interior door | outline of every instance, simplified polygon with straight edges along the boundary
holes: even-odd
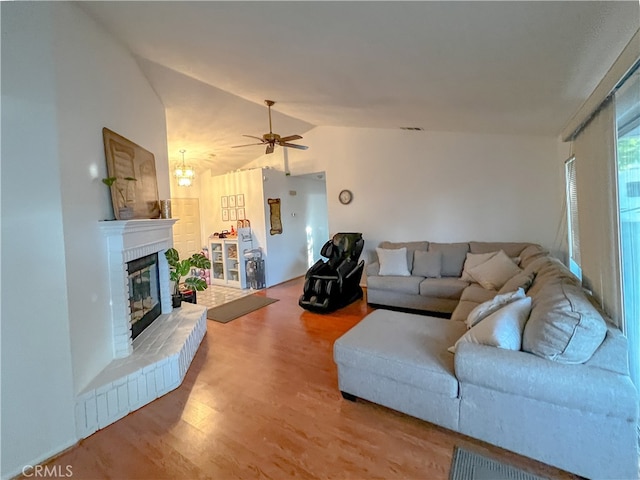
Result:
[[[195,198],[176,198],[171,200],[172,217],[180,220],[173,225],[173,235],[174,247],[179,253],[181,259],[189,257],[194,253],[200,252],[202,248],[201,241],[201,230],[199,204],[199,199]]]

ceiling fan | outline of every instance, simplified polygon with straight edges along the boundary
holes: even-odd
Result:
[[[250,144],[233,146],[232,148],[235,148],[258,145],[266,145],[266,154],[270,154],[274,152],[275,145],[279,145],[279,146],[304,150],[308,149],[307,146],[290,143],[290,141],[302,139],[303,137],[299,135],[293,135],[282,137],[278,134],[272,132],[271,107],[275,102],[271,100],[265,100],[265,104],[268,106],[269,124],[269,133],[266,133],[259,137],[251,135],[243,135],[243,136],[259,140],[259,143],[254,143]]]

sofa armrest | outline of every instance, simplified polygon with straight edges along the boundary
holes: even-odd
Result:
[[[508,394],[517,395],[575,409],[629,419],[637,418],[638,400],[636,390],[629,376],[585,365],[570,365],[557,363],[525,352],[508,350],[487,346],[468,343],[458,345],[455,355],[455,373],[461,385],[471,384]]]
[[[379,274],[379,270],[380,266],[378,262],[373,262],[368,264],[367,263],[365,270],[366,276],[378,276]]]

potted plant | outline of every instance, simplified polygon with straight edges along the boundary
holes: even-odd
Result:
[[[127,182],[124,187],[117,184],[118,178],[116,177],[108,177],[102,179],[102,182],[110,188],[115,185],[116,190],[122,200],[122,206],[118,206],[118,218],[121,220],[127,220],[133,218],[134,213],[132,207],[128,205],[129,189],[130,182],[134,182],[138,180],[133,177],[124,177],[121,179]]]
[[[211,261],[201,253],[196,253],[184,260],[180,260],[179,255],[176,249],[171,248],[164,252],[170,269],[170,280],[175,283],[172,296],[172,303],[174,308],[181,307],[182,298],[180,290],[180,282],[182,278],[190,273],[192,268],[210,269],[211,265]],[[207,285],[204,279],[194,276],[188,276],[184,282],[185,287],[197,291],[202,291],[206,289]]]

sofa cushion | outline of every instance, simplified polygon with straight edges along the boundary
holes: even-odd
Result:
[[[442,259],[442,252],[432,252],[415,250],[414,257],[412,275],[425,277],[438,278],[441,276]]]
[[[397,249],[388,249],[376,248],[380,266],[379,271],[379,275],[384,276],[390,275],[395,276],[410,276],[411,274],[408,267],[407,256],[407,251],[405,247]]]
[[[487,261],[498,253],[498,251],[492,251],[494,252],[476,254],[472,253],[467,253],[463,268],[461,279],[470,282],[475,282],[475,279],[469,274],[468,270],[483,263]]]
[[[466,258],[466,254],[469,250],[469,243],[437,243],[431,242],[428,251],[437,251],[442,252],[443,257],[442,262],[442,268],[441,275],[444,277],[460,277],[463,269],[463,265]]]
[[[521,272],[521,270],[502,250],[485,262],[473,267],[468,270],[469,275],[474,279],[482,286],[487,289],[498,290],[512,277]]]
[[[491,290],[486,290],[479,285],[474,283],[465,288],[463,291],[459,301],[451,315],[451,320],[465,322],[470,312],[480,304],[489,300],[495,297],[496,292]]]
[[[494,298],[497,291],[485,289],[478,284],[472,283],[464,290],[462,294],[460,299],[463,300],[474,302],[478,304],[485,302]]]
[[[379,271],[380,267],[379,262],[375,261],[375,262],[368,263],[365,268],[365,272],[366,276],[370,276],[379,275]]]
[[[465,322],[469,314],[478,304],[477,302],[466,300],[460,300],[451,315],[451,320],[458,322]]]
[[[446,350],[464,331],[464,325],[445,319],[384,310],[376,310],[367,316],[334,343],[334,358],[336,362],[381,375],[425,390],[425,401],[429,401],[428,391],[454,398],[458,396],[458,383],[453,371],[453,357]]]
[[[393,292],[412,294],[418,295],[420,292],[420,283],[425,279],[422,277],[412,276],[408,277],[402,276],[372,276],[367,278],[367,287],[370,289],[378,289]]]
[[[434,297],[458,300],[460,298],[463,291],[470,283],[463,281],[458,278],[426,278],[421,281],[419,287],[420,295]]]
[[[535,275],[533,272],[526,272],[522,271],[514,276],[510,279],[502,286],[498,292],[500,294],[518,290],[520,287],[526,293],[533,282]]]
[[[580,287],[571,282],[562,280],[555,282],[550,282],[543,286],[533,300],[533,306],[530,318],[525,328],[523,340],[523,350],[553,361],[569,364],[579,364],[588,361],[605,338],[607,327],[604,319],[589,301]]]
[[[524,242],[483,242],[471,241],[469,244],[471,253],[477,254],[495,252],[502,250],[510,257],[519,257],[525,249],[532,245],[532,244]]]
[[[385,241],[380,243],[379,247],[385,249],[398,249],[403,247],[407,249],[407,258],[408,270],[411,271],[413,267],[413,255],[415,250],[428,251],[429,242],[424,241],[404,242],[393,242]]]
[[[492,299],[477,305],[469,314],[465,322],[468,328],[471,328],[485,318],[507,305],[513,302],[524,298],[525,296],[523,289],[518,289],[518,290],[494,296]]]
[[[523,330],[531,310],[531,297],[525,297],[512,302],[504,306],[485,318],[470,329],[458,340],[454,346],[448,349],[453,353],[460,343],[472,343],[486,345],[509,350],[520,350],[521,346]]]
[[[525,273],[533,272],[535,275],[534,281],[529,289],[528,294],[535,299],[541,289],[550,284],[558,284],[563,282],[572,283],[579,286],[581,282],[570,272],[566,266],[556,259],[551,257],[542,257],[534,260],[528,264],[524,271]]]
[[[539,258],[545,257],[549,255],[549,252],[540,246],[535,244],[531,244],[523,250],[520,254],[520,266],[525,269],[531,262]]]

